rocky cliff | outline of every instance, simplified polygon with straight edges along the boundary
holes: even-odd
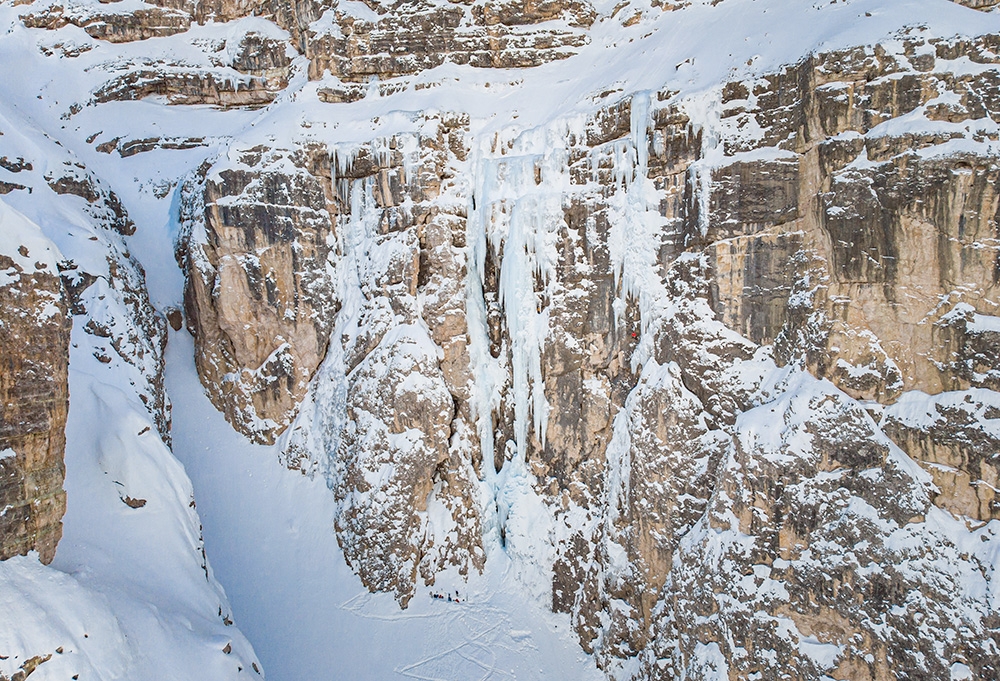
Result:
[[[162,384],[163,321],[149,305],[142,269],[129,253],[122,239],[136,230],[119,198],[72,155],[52,143],[42,144],[13,120],[0,113],[0,167],[17,181],[9,182],[1,206],[3,223],[3,335],[3,410],[0,419],[5,456],[3,460],[4,529],[1,534],[4,558],[36,549],[44,563],[52,561],[61,533],[61,519],[67,508],[64,488],[67,410],[69,406],[68,368],[73,315],[85,333],[99,340],[93,354],[102,364],[112,364],[113,358],[129,367],[131,385],[137,388],[160,434],[169,441],[169,406]],[[32,207],[35,195],[45,196],[60,217],[87,234],[84,259],[66,257],[40,226],[10,206]],[[51,214],[39,213],[51,221]]]
[[[491,549],[504,550],[531,597],[568,616],[582,648],[615,679],[991,679],[1000,675],[1000,595],[995,575],[1000,535],[1000,35],[985,2],[922,4],[921,22],[879,4],[809,11],[851,13],[849,30],[796,37],[764,15],[769,8],[811,27],[804,12],[776,1],[751,12],[744,3],[654,3],[244,2],[169,3],[30,5],[20,15],[36,33],[77,31],[78,44],[38,39],[96,74],[91,89],[74,93],[64,118],[85,128],[112,107],[201,104],[191,115],[198,124],[232,116],[234,130],[214,138],[193,125],[140,136],[134,128],[92,130],[84,144],[139,167],[144,153],[198,153],[198,161],[161,185],[176,225],[175,256],[184,273],[184,313],[204,391],[234,429],[256,443],[274,445],[287,467],[324,479],[335,501],[334,530],[347,562],[369,590],[391,592],[405,609],[422,585],[484,571]],[[163,329],[143,295],[140,277],[123,252],[106,277],[153,340],[133,338],[122,358],[146,377],[140,388],[164,438],[168,436],[166,401],[159,379]],[[51,191],[84,199],[121,236],[136,229],[119,200],[80,166],[44,176]],[[690,28],[736,36],[741,11],[781,37],[755,47],[733,44],[728,59],[700,48]],[[26,289],[81,300],[81,280],[64,264],[63,280],[41,267]],[[114,343],[115,330],[90,306],[87,330]],[[65,328],[65,312],[31,332],[47,334]],[[46,377],[66,371],[52,358]]]
[[[220,160],[211,176],[228,178],[249,165],[259,193],[198,185],[190,203],[199,210],[187,259],[192,330],[212,348],[199,361],[220,352],[211,310],[225,309],[268,346],[224,370],[243,391],[218,400],[228,411],[249,410],[276,435],[306,395],[305,406],[283,441],[291,465],[324,472],[343,506],[336,529],[349,560],[369,587],[396,591],[404,606],[418,581],[433,583],[434,556],[443,551],[479,566],[480,532],[444,532],[424,510],[441,502],[459,528],[484,525],[549,582],[552,608],[571,613],[582,643],[614,675],[768,678],[793,668],[797,678],[940,678],[958,663],[984,679],[996,673],[996,615],[972,593],[990,578],[982,554],[998,511],[994,376],[997,308],[996,37],[943,39],[916,29],[885,43],[816,54],[778,70],[685,98],[666,90],[604,98],[591,114],[477,141],[422,118],[416,134],[378,138],[363,147],[304,148]],[[294,351],[297,318],[269,287],[310,305],[304,286],[276,284],[307,276],[331,298],[322,312],[308,306],[310,351]],[[922,631],[951,620],[964,623],[944,648],[932,648]],[[268,407],[259,380],[281,386],[281,410]],[[288,215],[280,237],[268,218],[231,219],[247,212]],[[484,507],[466,481],[477,478],[495,491]],[[290,247],[300,255],[301,268],[270,255]],[[320,367],[314,334],[331,342]],[[213,254],[238,236],[228,262]],[[316,264],[317,242],[330,245]]]
[[[61,520],[65,510],[64,471],[65,428],[68,406],[67,370],[70,327],[66,294],[58,270],[58,252],[28,220],[5,205],[0,203],[0,228],[3,232],[0,266],[4,268],[0,294],[0,344],[4,349],[0,379],[0,500],[0,560],[35,549],[43,563],[51,562],[61,535]]]

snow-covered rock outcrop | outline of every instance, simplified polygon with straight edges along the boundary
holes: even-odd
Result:
[[[179,540],[171,554],[186,575],[201,545],[183,476],[169,463],[166,397],[159,380],[164,323],[154,314],[128,244],[144,244],[142,215],[167,220],[184,276],[184,310],[204,391],[238,433],[273,448],[287,466],[325,481],[333,501],[329,523],[351,568],[369,590],[390,592],[405,609],[424,586],[474,579],[502,551],[529,598],[568,618],[582,647],[611,678],[991,679],[999,675],[1000,348],[1000,191],[1000,20],[982,3],[854,1],[811,5],[785,0],[666,3],[621,3],[183,3],[153,11],[140,3],[21,6],[10,34],[87,76],[51,103],[74,150],[112,175],[116,193],[70,156],[43,169],[38,188],[7,167],[0,186],[29,215],[36,191],[55,192],[107,227],[97,239],[107,264],[83,264],[57,238],[78,327],[69,368],[108,364],[107,385],[128,381],[120,431],[144,459],[84,438],[80,456],[103,452],[96,468],[115,476],[122,513],[170,497],[171,520],[157,530]],[[171,289],[157,263],[160,304],[178,305],[180,284]],[[143,445],[137,419],[153,423],[161,438]],[[197,611],[225,599],[199,595]],[[148,128],[122,112],[152,115]]]
[[[349,560],[369,587],[396,591],[404,605],[420,577],[433,584],[433,570],[419,569],[427,535],[452,554],[479,552],[477,534],[443,534],[420,513],[440,499],[437,465],[468,472],[448,509],[460,508],[550,586],[552,607],[571,613],[584,646],[614,675],[709,675],[713,669],[743,676],[794,668],[799,677],[944,674],[956,663],[989,677],[994,663],[992,606],[973,595],[991,589],[983,558],[963,547],[980,541],[942,509],[966,515],[988,544],[996,477],[995,456],[960,442],[985,425],[974,408],[921,419],[895,404],[917,391],[988,389],[995,368],[993,332],[996,249],[994,36],[947,39],[911,29],[884,43],[815,54],[793,65],[686,96],[666,90],[603,98],[588,115],[564,117],[526,131],[513,123],[486,140],[467,135],[444,168],[418,151],[439,142],[433,128],[378,138],[359,151],[302,147],[298,168],[323,186],[331,249],[326,287],[338,301],[331,349],[285,445],[289,462],[324,472],[344,507],[336,528]],[[440,249],[429,236],[439,211],[465,227],[451,230],[449,282],[466,281],[453,330],[436,334],[434,280]],[[903,610],[912,597],[925,604],[923,624],[961,620],[961,632],[943,648],[920,647],[927,637]],[[199,279],[198,259],[191,259],[189,280],[243,309],[247,296]],[[209,203],[194,247],[217,243]],[[460,449],[447,454],[450,414],[461,414]],[[442,184],[441,194],[419,191],[427,174]],[[254,338],[283,340],[284,334],[260,331]],[[411,325],[422,313],[432,333]]]

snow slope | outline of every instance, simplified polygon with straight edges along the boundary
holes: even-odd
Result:
[[[460,603],[432,599],[428,590],[420,590],[403,611],[391,594],[370,594],[346,564],[333,531],[334,501],[324,481],[285,469],[278,461],[279,448],[253,445],[234,432],[203,394],[192,360],[192,342],[185,332],[173,333],[168,348],[168,388],[174,400],[174,451],[194,480],[209,553],[217,577],[225,585],[238,623],[255,645],[270,679],[337,678],[489,679],[542,678],[602,679],[592,660],[578,648],[567,617],[546,612],[541,603],[526,599],[501,550],[489,555],[487,572],[466,584],[442,578],[432,589],[437,592],[459,592]]]

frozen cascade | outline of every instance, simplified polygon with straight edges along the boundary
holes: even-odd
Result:
[[[481,378],[476,400],[484,460],[494,454],[492,414],[499,410],[506,380],[511,380],[514,417],[514,450],[498,474],[486,465],[483,473],[495,507],[484,514],[487,539],[505,537],[507,551],[525,584],[544,598],[550,589],[555,538],[579,530],[590,534],[595,521],[575,507],[559,523],[534,488],[534,477],[524,459],[530,426],[543,443],[548,408],[541,373],[541,355],[548,332],[547,301],[556,290],[557,237],[564,224],[563,209],[567,195],[576,190],[570,186],[567,140],[581,136],[585,121],[569,118],[521,134],[509,143],[495,141],[492,151],[482,147],[472,162],[476,180],[468,225],[468,243],[471,250],[468,307],[474,367]],[[620,325],[628,297],[638,300],[642,332],[639,347],[632,357],[633,371],[645,365],[653,355],[658,328],[668,314],[669,299],[659,260],[665,220],[659,213],[659,194],[647,175],[652,92],[639,92],[631,98],[630,135],[607,145],[614,162],[615,193],[608,198],[609,248],[619,294],[613,306]],[[505,376],[505,356],[489,357],[483,291],[488,247],[500,268],[499,297],[508,331],[511,368]],[[614,421],[614,439],[609,448],[609,469],[614,477],[608,488],[607,508],[618,508],[629,497],[629,419],[626,408]],[[623,556],[611,518],[606,520],[603,548],[609,555]],[[597,154],[591,151],[591,168],[597,168]]]
[[[466,287],[466,311],[468,323],[470,359],[478,378],[474,385],[470,403],[476,423],[481,455],[486,462],[493,454],[495,444],[493,424],[493,414],[499,409],[502,390],[507,380],[507,376],[501,363],[502,358],[493,358],[490,353],[487,314],[483,287],[488,244],[486,234],[479,220],[467,219],[466,224],[466,240],[469,251]],[[498,487],[497,474],[492,465],[482,465],[482,472],[486,489],[483,495],[483,532],[486,545],[498,545],[501,540],[502,520],[499,516],[496,499]],[[483,168],[484,164],[480,162],[482,151],[477,149],[469,164],[475,168]],[[475,193],[469,197],[468,215],[472,218],[476,216]],[[484,168],[495,170],[495,165]]]
[[[562,197],[569,185],[565,129],[530,130],[516,139],[510,153],[497,156],[482,155],[479,160],[473,210],[469,219],[486,241],[474,242],[474,261],[481,278],[485,267],[486,248],[491,248],[500,266],[499,301],[504,310],[511,346],[516,456],[523,460],[530,422],[534,434],[544,443],[549,406],[545,397],[541,371],[541,352],[548,328],[548,315],[545,305],[557,260],[556,246],[559,230],[564,224]]]
[[[471,356],[478,380],[473,400],[479,425],[481,451],[485,461],[494,457],[493,420],[509,382],[514,415],[514,442],[499,473],[490,465],[484,465],[485,500],[494,507],[482,509],[485,547],[502,543],[520,580],[538,600],[550,599],[555,548],[548,536],[556,529],[554,513],[535,490],[536,482],[525,461],[529,431],[544,444],[549,409],[541,369],[541,354],[549,332],[547,303],[556,285],[557,244],[560,230],[565,229],[564,197],[569,191],[567,126],[580,121],[562,122],[522,133],[509,143],[500,142],[491,150],[481,146],[469,160],[475,177],[467,227],[470,255],[468,307]],[[500,267],[498,296],[508,331],[509,359],[502,353],[497,359],[490,356],[483,291],[488,250]]]
[[[650,117],[650,92],[640,92],[632,98],[629,137],[626,141],[631,153],[615,155],[615,174],[632,178],[609,198],[609,222],[611,226],[608,243],[619,295],[614,304],[617,325],[621,324],[628,297],[637,299],[640,312],[641,335],[639,345],[631,360],[633,372],[644,364],[652,356],[657,322],[662,319],[669,298],[660,271],[659,254],[665,222],[658,209],[659,195],[654,184],[647,176],[649,143],[648,132]]]
[[[648,132],[650,125],[650,116],[651,92],[643,91],[634,94],[631,99],[630,116],[630,137],[635,149],[637,169],[636,173],[638,177],[645,177],[648,170],[648,155],[649,147]]]
[[[702,133],[702,141],[701,158],[691,165],[689,180],[692,184],[692,194],[696,197],[699,232],[704,237],[708,232],[711,208],[712,168],[725,157],[725,149],[722,143],[721,102],[721,89],[713,88],[705,92],[684,100],[683,107],[690,120],[699,122],[698,126]]]

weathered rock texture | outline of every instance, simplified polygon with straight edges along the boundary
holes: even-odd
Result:
[[[526,68],[569,57],[589,42],[588,31],[599,15],[591,4],[580,0],[446,2],[441,0],[408,0],[397,2],[340,3],[333,0],[299,0],[290,3],[273,0],[161,0],[117,6],[114,2],[38,0],[20,16],[26,27],[53,30],[71,26],[82,28],[93,40],[124,43],[186,33],[199,24],[266,18],[284,30],[288,35],[248,33],[229,39],[234,45],[218,40],[193,39],[189,46],[204,53],[201,63],[177,59],[167,52],[160,58],[115,60],[103,66],[114,75],[94,92],[89,104],[163,96],[170,104],[207,104],[222,107],[258,107],[270,103],[288,83],[291,53],[306,56],[309,78],[331,81],[321,91],[326,102],[345,102],[362,98],[368,90],[357,85],[373,80],[396,80],[449,62],[484,68]],[[73,57],[93,48],[93,44],[78,43],[39,47],[43,52]],[[966,6],[988,11],[998,4],[993,0],[954,0]],[[653,0],[650,5],[668,10],[686,6],[682,2]],[[641,19],[642,12],[636,9],[631,18],[620,19],[626,27]],[[404,81],[388,87],[406,87]]]
[[[189,275],[186,296],[187,317],[196,337],[198,369],[214,401],[219,404],[235,427],[262,442],[271,442],[291,421],[313,375],[326,352],[336,307],[326,263],[331,247],[332,225],[322,185],[300,165],[305,161],[276,150],[252,149],[239,153],[238,166],[212,174],[189,189],[191,200],[185,216],[195,233],[185,255]]]
[[[271,442],[289,425],[304,396],[308,406],[284,440],[288,465],[310,471],[322,466],[342,507],[336,527],[347,558],[371,588],[395,590],[403,604],[411,597],[419,573],[431,584],[437,571],[453,564],[464,574],[471,566],[482,567],[478,508],[467,503],[474,495],[474,421],[468,405],[472,381],[465,307],[465,206],[457,198],[453,166],[467,155],[462,116],[430,117],[420,133],[386,139],[382,145],[329,149],[316,145],[294,152],[244,150],[232,165],[223,161],[205,180],[188,185],[186,207],[191,235],[181,253],[188,271],[187,308],[198,351],[198,368],[213,398],[236,427],[259,441]]]
[[[0,229],[5,233],[0,248],[0,417],[0,560],[35,550],[44,564],[51,561],[62,533],[61,519],[65,511],[64,474],[65,427],[68,409],[68,369],[70,325],[67,298],[56,264],[55,249],[42,238],[36,227],[5,205],[0,205]],[[23,242],[7,253],[7,246],[20,236]]]
[[[938,487],[935,504],[955,514],[979,520],[1000,519],[1000,456],[1000,410],[995,391],[974,389],[930,396],[920,393],[909,394],[884,411],[880,426],[904,451],[927,468]]]
[[[271,2],[231,2],[227,0],[205,0],[196,6],[196,20],[232,20],[252,14],[269,17],[290,33],[292,46],[310,60],[309,77],[320,78],[327,72],[346,82],[363,82],[373,77],[384,79],[411,74],[449,62],[484,67],[514,68],[533,66],[570,56],[587,41],[586,31],[597,16],[589,3],[570,0],[551,0],[547,2],[495,2],[460,4],[432,1],[372,2],[363,7],[313,0],[293,3]]]
[[[996,218],[999,207],[995,156],[955,142],[969,138],[983,142],[997,137],[989,119],[1000,111],[991,36],[974,42],[905,40],[900,54],[874,49],[822,55],[754,86],[729,85],[723,97],[723,122],[736,130],[753,120],[763,128],[763,139],[748,144],[737,137],[726,152],[738,155],[772,139],[794,154],[774,161],[730,164],[713,170],[711,212],[705,234],[685,234],[688,243],[718,242],[707,250],[716,274],[712,294],[719,317],[757,343],[774,342],[779,363],[802,361],[815,376],[831,380],[849,396],[893,403],[902,391],[918,390],[930,393],[994,386],[996,337],[986,322],[997,315]],[[947,72],[949,62],[965,55],[982,67],[960,77]],[[924,120],[949,122],[943,128],[933,123],[895,128],[891,120],[923,113]],[[936,472],[946,461],[908,447],[907,452]],[[769,106],[785,111],[781,119],[769,125]],[[964,493],[945,485],[945,496]],[[735,181],[739,191],[726,191]]]
[[[236,31],[226,40],[201,40],[194,43],[203,55],[202,63],[174,58],[168,55],[158,58],[153,56],[119,61],[105,65],[104,69],[114,75],[92,94],[91,104],[118,101],[136,100],[151,96],[161,96],[170,104],[206,104],[221,107],[258,107],[270,103],[287,84],[291,65],[290,48],[282,31],[272,25],[251,21],[242,24],[244,31]]]
[[[67,5],[51,5],[22,14],[22,21],[30,28],[57,29],[69,24],[83,28],[92,38],[114,42],[126,42],[176,34],[188,30],[192,21],[188,13],[175,9],[151,5],[128,12],[115,11],[112,5],[71,4]]]
[[[221,161],[188,191],[192,233],[187,245],[189,319],[199,344],[199,368],[211,396],[243,433],[270,442],[298,415],[282,442],[288,465],[325,474],[340,504],[337,531],[349,561],[370,588],[396,592],[401,604],[445,565],[481,566],[481,540],[501,542],[558,611],[569,613],[583,645],[612,676],[651,678],[946,678],[955,668],[985,679],[1000,673],[1000,624],[983,593],[1000,468],[998,271],[997,38],[932,40],[915,31],[889,44],[814,55],[771,75],[726,84],[694,101],[665,91],[610,98],[591,115],[469,141],[462,117],[429,118],[411,131],[348,148],[244,149]],[[367,73],[397,74],[428,66],[414,47],[376,67],[350,57],[360,34],[330,29],[337,59],[312,62],[346,81]],[[474,7],[473,14],[485,27],[504,23],[504,11]],[[324,95],[331,101],[350,101],[356,93],[345,85]],[[376,34],[358,18],[365,41]]]
[[[340,149],[327,160],[341,206],[337,227],[343,246],[338,252],[339,295],[344,303],[333,338],[342,344],[327,370],[346,372],[346,421],[329,476],[342,510],[336,526],[345,554],[370,588],[393,588],[405,605],[419,579],[433,585],[436,572],[453,565],[462,573],[483,567],[479,507],[469,503],[476,495],[474,420],[468,405],[472,381],[464,282],[466,269],[463,187],[455,166],[466,157],[465,117],[443,115],[428,117],[417,134],[402,135],[355,151]],[[324,450],[309,447],[300,434],[322,424],[308,413],[292,434],[287,451],[307,453],[312,460],[322,460]],[[393,555],[388,573],[375,555]],[[313,404],[322,410],[325,400],[313,398]],[[373,536],[372,526],[386,528]]]
[[[363,82],[375,76],[381,79],[413,74],[446,62],[491,68],[515,68],[535,66],[572,55],[587,39],[585,29],[594,21],[595,13],[588,3],[559,1],[543,3],[517,3],[472,5],[471,12],[463,5],[414,2],[378,8],[381,15],[356,17],[337,9],[328,9],[322,20],[306,32],[305,54],[310,58],[310,77],[319,78],[327,71],[343,81]],[[557,19],[569,19],[552,26],[545,23]]]
[[[610,108],[584,131],[592,151],[580,154],[579,184],[596,173],[602,192],[580,191],[591,234],[558,238],[560,259],[552,280],[537,291],[550,328],[540,354],[545,386],[549,426],[542,441],[529,440],[527,458],[554,507],[581,488],[603,501],[604,521],[578,520],[554,566],[553,605],[572,611],[583,640],[614,670],[616,659],[642,655],[644,675],[674,679],[682,672],[700,679],[722,669],[739,677],[795,669],[793,678],[816,678],[826,672],[849,678],[938,677],[957,659],[985,678],[995,673],[995,652],[983,652],[976,641],[998,636],[989,609],[961,590],[946,598],[934,580],[964,584],[978,567],[934,529],[921,526],[934,504],[977,521],[994,518],[996,444],[981,392],[952,393],[924,419],[902,407],[885,409],[882,434],[866,412],[843,396],[892,403],[906,390],[937,392],[989,385],[996,366],[991,349],[996,293],[996,158],[988,145],[951,147],[950,139],[993,139],[991,39],[955,43],[909,38],[892,55],[882,47],[820,55],[753,83],[729,83],[719,94],[720,121],[697,125],[687,114],[705,102],[649,106],[641,97]],[[625,382],[628,400],[612,401],[613,435],[606,440],[604,474],[584,477],[585,465],[601,468],[593,454],[575,468],[559,451],[580,452],[578,435],[567,436],[558,419],[590,391],[558,387],[579,332],[564,334],[563,303],[579,286],[562,283],[582,268],[589,283],[614,273],[621,267],[621,288],[605,304],[619,304],[618,338],[636,336],[630,370],[603,380]],[[883,618],[916,591],[930,600],[925,611],[940,623],[959,615],[974,632],[936,656],[906,642],[922,640],[913,620]],[[926,120],[941,120],[932,100],[953,90],[955,128],[939,138],[916,125],[895,128],[888,122],[926,106]],[[601,160],[599,129],[631,135],[636,170]],[[794,641],[804,637],[839,646],[835,674]],[[610,220],[605,243],[615,266],[579,268],[576,263],[600,247],[602,214]],[[939,72],[962,53],[984,66],[979,74],[958,78]],[[775,385],[760,346],[793,371]],[[798,366],[837,385],[840,393],[804,378],[789,384]],[[934,537],[900,554],[900,537],[923,532]],[[718,146],[695,139],[708,126]],[[930,476],[911,465],[898,447],[927,468]],[[623,173],[630,187],[611,191]],[[582,431],[589,419],[569,418]]]
[[[243,21],[247,32],[220,39],[191,38],[189,54],[201,53],[200,59],[179,59],[168,51],[156,58],[157,47],[142,57],[112,60],[100,67],[111,75],[86,104],[160,96],[172,104],[207,104],[222,107],[257,107],[269,104],[288,83],[292,54],[307,57],[309,78],[329,80],[327,101],[347,101],[362,97],[365,90],[353,86],[374,79],[387,80],[416,73],[448,62],[490,68],[527,68],[570,56],[588,41],[587,30],[597,17],[590,3],[571,0],[550,0],[546,2],[493,2],[468,5],[439,1],[414,1],[366,5],[313,0],[299,2],[203,0],[196,2],[139,3],[120,8],[114,3],[34,3],[20,16],[26,27],[56,30],[68,25],[80,27],[94,40],[123,43],[184,33],[201,23]],[[60,46],[65,56],[74,57],[94,46],[83,44]],[[55,48],[40,47],[49,55]],[[275,23],[261,22],[260,16]],[[261,34],[262,25],[271,26]]]

